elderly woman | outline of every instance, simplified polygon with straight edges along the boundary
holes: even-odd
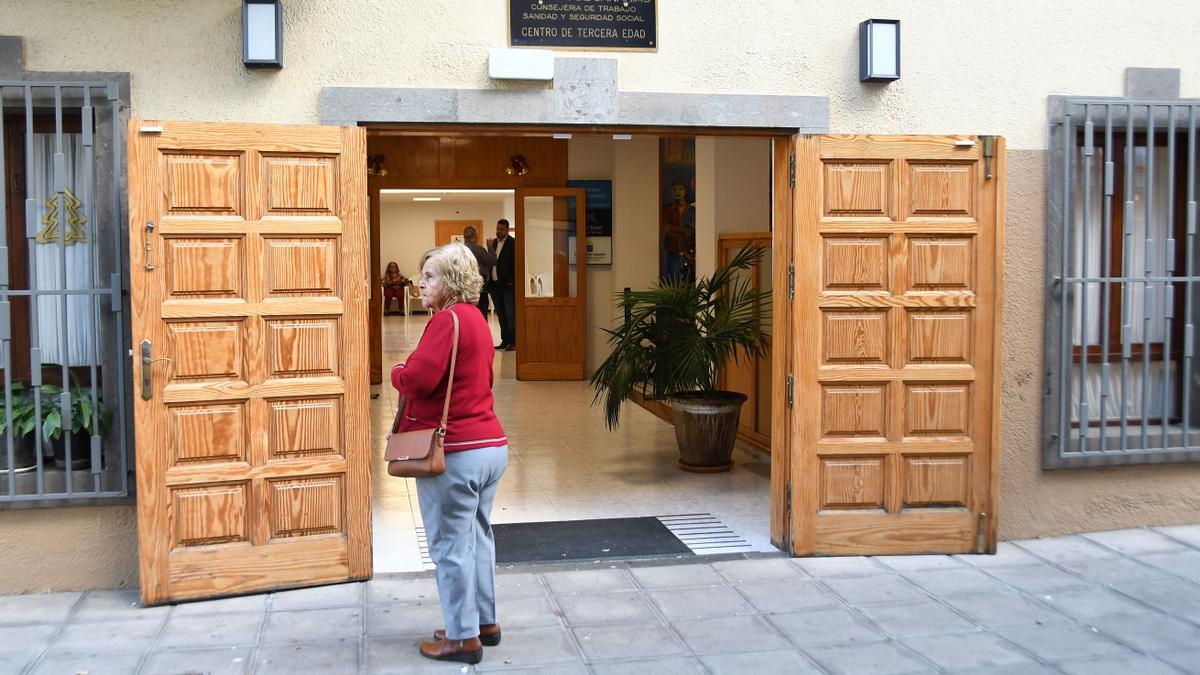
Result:
[[[483,281],[474,255],[461,243],[434,248],[423,256],[418,284],[423,304],[432,314],[415,352],[392,370],[392,384],[410,400],[399,430],[431,429],[439,426],[447,388],[453,337],[453,312],[460,322],[459,344],[445,438],[446,471],[440,476],[416,479],[420,509],[426,531],[431,558],[436,565],[436,578],[445,627],[420,646],[420,653],[428,658],[476,664],[482,659],[482,645],[498,645],[501,635],[496,616],[494,583],[495,551],[490,515],[498,484],[507,464],[507,438],[493,410],[493,351],[489,326],[476,306]]]

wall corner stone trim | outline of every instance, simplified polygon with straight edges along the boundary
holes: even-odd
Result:
[[[12,36],[0,35],[0,80],[7,80],[27,82],[102,82],[109,86],[110,96],[115,86],[116,97],[120,101],[123,111],[131,111],[131,80],[129,72],[87,71],[25,71],[23,55],[24,41],[23,36]]]
[[[23,37],[17,36],[1,35],[0,40],[0,78],[19,78],[24,72],[23,47]]]
[[[1130,67],[1125,70],[1125,97],[1136,100],[1176,100],[1180,98],[1180,82],[1181,68],[1148,68]]]

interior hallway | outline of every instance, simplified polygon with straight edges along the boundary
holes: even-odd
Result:
[[[497,351],[495,369],[496,412],[510,440],[509,464],[494,505],[493,522],[498,523],[709,513],[739,536],[733,543],[737,551],[775,551],[769,540],[770,466],[738,448],[733,471],[719,474],[694,474],[677,469],[678,452],[672,427],[638,406],[627,404],[616,432],[606,430],[601,407],[591,407],[593,392],[586,382],[520,382],[515,379],[515,353]],[[414,480],[389,477],[381,458],[398,397],[387,378],[392,365],[406,357],[417,344],[428,318],[423,312],[415,315],[383,317],[383,356],[385,383],[372,387],[372,435],[376,459],[372,475],[374,570],[376,574],[433,568],[421,555],[421,522]],[[499,329],[494,317],[491,321],[495,341],[499,342]],[[702,552],[729,552],[734,549],[715,546]]]

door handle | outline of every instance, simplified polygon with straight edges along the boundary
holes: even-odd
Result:
[[[143,400],[151,400],[153,393],[153,385],[152,381],[153,365],[156,362],[172,362],[172,359],[164,357],[156,358],[152,358],[152,342],[148,339],[143,339],[140,344],[141,364],[142,362],[141,375],[141,381],[142,389],[141,396]]]
[[[158,268],[153,263],[153,245],[152,238],[155,225],[152,221],[147,221],[145,225],[145,255],[144,267],[148,272]]]

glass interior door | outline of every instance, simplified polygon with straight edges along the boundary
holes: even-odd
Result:
[[[558,196],[528,195],[523,197],[524,215],[524,226],[522,234],[524,238],[524,294],[527,299],[554,298],[577,298],[579,293],[576,269],[576,225],[575,221],[576,201],[575,196]]]

